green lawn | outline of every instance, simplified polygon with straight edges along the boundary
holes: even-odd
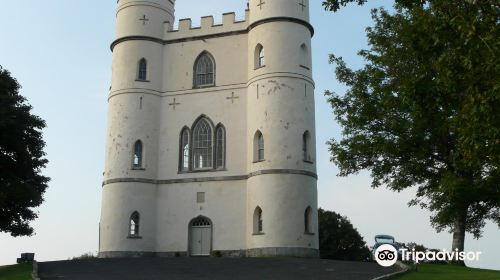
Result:
[[[19,264],[21,265],[4,266],[0,267],[0,280],[30,280],[31,278],[32,268],[32,264]]]
[[[500,280],[500,271],[490,270],[477,269],[457,266],[451,265],[433,265],[423,264],[418,266],[418,272],[411,272],[404,275],[395,279],[399,280]]]

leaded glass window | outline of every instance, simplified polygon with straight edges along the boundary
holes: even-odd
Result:
[[[259,67],[265,66],[265,54],[264,49],[265,48],[261,47],[259,53]]]
[[[141,141],[139,140],[135,142],[134,147],[133,164],[133,168],[142,168],[143,154],[143,145]]]
[[[217,128],[216,133],[216,168],[224,168],[225,164],[225,132],[224,128],[221,126]]]
[[[215,64],[211,56],[207,53],[203,53],[196,61],[194,69],[194,83],[195,87],[211,86],[215,84]]]
[[[147,63],[146,59],[142,58],[139,62],[138,69],[138,77],[137,79],[141,81],[146,81],[147,79]]]
[[[211,223],[209,219],[204,217],[199,217],[192,221],[191,226],[194,227],[206,227],[211,226]]]
[[[193,163],[194,169],[203,169],[212,168],[213,164],[212,159],[213,152],[212,145],[212,129],[210,125],[206,119],[201,119],[196,125],[193,130]]]
[[[189,143],[189,133],[188,128],[184,129],[181,135],[181,148],[180,146],[181,155],[180,170],[184,171],[188,171],[189,169],[190,146]]]
[[[259,68],[265,66],[265,54],[264,47],[260,44],[258,44],[255,50],[255,68]]]
[[[259,133],[258,138],[258,159],[259,161],[264,160],[264,138],[262,134],[263,133]]]
[[[139,214],[138,212],[134,212],[131,216],[130,218],[129,225],[129,236],[133,237],[135,236],[139,236],[139,223],[140,219]]]

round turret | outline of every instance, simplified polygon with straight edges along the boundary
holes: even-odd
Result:
[[[277,255],[307,257],[317,257],[318,253],[316,168],[315,159],[315,135],[314,82],[312,78],[311,53],[311,40],[314,30],[308,21],[309,17],[308,1],[272,0],[250,0],[250,29],[248,37],[248,92],[247,96],[248,108],[247,136],[250,141],[248,148],[248,156],[251,160],[248,165],[249,178],[247,191],[248,251],[250,256]]]
[[[148,0],[144,1],[132,0],[119,0],[118,3],[117,14],[116,37],[118,39],[131,36],[144,36],[162,39],[165,32],[165,25],[171,26],[174,21],[174,0]]]
[[[309,23],[309,0],[298,0],[294,1],[288,0],[249,0],[249,6],[251,11],[250,16],[250,23],[253,24],[256,22],[263,20],[267,20],[273,18],[291,18],[304,21]]]
[[[108,100],[108,118],[106,157],[100,228],[100,244],[99,249],[101,257],[110,257],[147,254],[155,250],[156,242],[156,186],[153,181],[157,176],[158,145],[161,108],[161,98],[159,94],[163,85],[163,45],[162,40],[167,27],[173,22],[174,3],[170,0],[119,0],[117,10],[116,40],[112,44],[113,57],[112,74],[112,83]],[[128,228],[128,235],[124,234]]]

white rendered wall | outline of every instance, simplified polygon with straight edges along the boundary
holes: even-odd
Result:
[[[131,183],[121,183],[119,184],[111,184],[103,188],[102,209],[100,227],[100,252],[154,252],[156,249],[156,227],[157,223],[156,212],[156,199],[157,187],[151,184]],[[129,219],[131,214],[136,211],[140,213],[140,227],[139,231],[140,239],[132,239],[128,237],[129,229]]]
[[[159,185],[157,198],[158,204],[157,237],[157,252],[184,252],[188,250],[188,236],[189,222],[199,216],[207,217],[212,221],[213,231],[213,245],[212,250],[241,250],[246,248],[245,235],[245,210],[244,206],[246,199],[245,181],[229,181],[225,182],[213,182]],[[196,203],[196,192],[205,192],[205,203]]]
[[[116,39],[129,36],[147,36],[157,38],[163,38],[163,35],[166,30],[165,22],[168,22],[167,26],[171,25],[174,21],[174,5],[168,0],[148,0],[144,1],[132,0],[119,0],[117,10]],[[147,21],[139,21],[145,17],[146,17]]]
[[[260,7],[260,0],[250,0],[249,3],[251,12],[250,15],[250,22],[253,23],[260,20],[278,17],[284,17],[300,19],[309,22],[309,0],[303,0],[304,8],[298,3],[302,3],[302,0],[290,1],[292,0],[277,0],[261,1],[265,3]]]
[[[261,10],[256,7],[259,1],[251,0],[245,22],[234,22],[235,14],[224,14],[223,25],[214,25],[211,17],[202,18],[201,28],[192,28],[190,20],[180,21],[179,30],[170,30],[173,19],[173,4],[168,0],[120,0],[117,15],[117,39],[126,39],[113,45],[113,75],[109,101],[108,126],[100,237],[100,252],[136,252],[167,253],[188,251],[189,221],[199,216],[209,217],[213,224],[213,251],[235,251],[264,248],[291,248],[318,249],[317,220],[317,202],[315,152],[314,87],[311,71],[311,30],[303,24],[309,20],[308,9],[288,0],[268,0]],[[215,125],[222,123],[226,130],[226,166],[224,170],[201,172],[179,172],[179,143],[181,129],[186,126],[192,128],[194,121],[202,115],[208,117]],[[216,63],[216,83],[214,87],[193,88],[193,67],[196,59],[202,51],[210,52]],[[263,133],[265,140],[265,161],[254,163],[253,137],[257,129]],[[144,144],[143,170],[132,170],[133,145],[139,138]],[[141,215],[140,239],[127,238],[130,214],[137,210]],[[253,213],[257,205],[263,209],[264,235],[253,235]],[[266,67],[255,69],[255,48],[260,42],[265,48]],[[303,161],[302,136],[306,129],[311,134],[310,162]],[[137,80],[138,61],[144,57],[148,63],[148,77],[146,82]],[[307,207],[313,208],[312,234],[304,233],[304,213]],[[196,203],[196,192],[205,192],[206,203]],[[287,20],[264,22],[260,20],[279,17],[292,18]],[[307,45],[307,58],[302,57],[301,44]],[[144,25],[139,19],[145,15],[148,20]]]
[[[265,160],[261,162],[249,162],[248,167],[249,172],[272,170],[285,170],[300,173],[306,171],[310,175],[272,174],[252,177],[248,180],[247,193],[247,244],[249,249],[284,248],[292,248],[296,247],[318,249],[319,245],[317,229],[317,212],[313,211],[312,225],[313,235],[305,232],[304,214],[307,207],[317,210],[317,195],[316,178],[309,176],[316,173],[315,156],[314,85],[309,64],[306,69],[303,61],[310,61],[310,52],[305,59],[300,47],[304,43],[310,51],[311,33],[307,27],[294,21],[270,21],[256,26],[250,30],[248,42],[248,64],[249,82],[247,99],[249,108],[247,119],[248,127],[247,138],[252,140],[257,130],[263,134],[265,145]],[[252,21],[267,17],[280,17],[283,11],[296,15],[300,19],[307,20],[306,12],[302,17],[287,10],[295,6],[287,1],[268,1],[274,9],[257,9],[256,14],[250,13]],[[262,210],[263,234],[255,235],[252,228],[254,211],[258,205]],[[310,154],[312,155],[311,162],[304,161],[302,146],[303,135],[307,130],[311,136]],[[265,66],[257,69],[255,64],[256,46],[263,45],[265,52]],[[247,145],[247,157],[254,156],[254,145]],[[258,1],[253,1],[250,5],[256,5]]]

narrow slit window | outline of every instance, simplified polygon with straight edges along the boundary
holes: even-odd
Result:
[[[139,236],[139,232],[140,226],[139,228],[140,217],[138,212],[134,212],[131,216],[130,218],[129,225],[129,236],[132,237],[137,237]]]
[[[313,233],[312,226],[312,209],[311,207],[307,207],[304,214],[304,219],[305,233]]]
[[[134,147],[133,164],[133,168],[140,169],[138,168],[142,168],[143,164],[143,145],[141,141],[139,140],[135,142]]]
[[[264,142],[264,138],[261,132],[259,131],[257,131],[254,137],[254,161],[263,161],[265,158]]]
[[[311,136],[308,130],[307,132],[304,132],[302,141],[303,143],[303,148],[302,146],[303,154],[303,160],[306,161],[311,162],[312,160],[310,149],[311,149],[311,143],[310,145],[311,140]]]
[[[253,222],[253,226],[254,234],[259,234],[263,233],[263,226],[262,209],[259,207],[257,207],[254,212]]]
[[[181,134],[180,159],[180,170],[183,171],[188,171],[189,169],[190,149],[190,140],[189,142],[190,136],[189,131],[186,127],[182,132]]]
[[[300,50],[300,58],[301,60],[300,65],[304,67],[305,68],[309,69],[310,68],[310,64],[309,53],[307,45],[305,43],[301,45]]]
[[[216,131],[216,168],[220,169],[225,167],[225,129],[221,126],[219,126]]]
[[[255,68],[265,67],[265,52],[264,47],[260,44],[258,44],[256,48],[255,55]]]
[[[143,58],[139,61],[138,70],[138,78],[136,78],[140,81],[146,81],[147,79],[147,62],[145,58]]]

